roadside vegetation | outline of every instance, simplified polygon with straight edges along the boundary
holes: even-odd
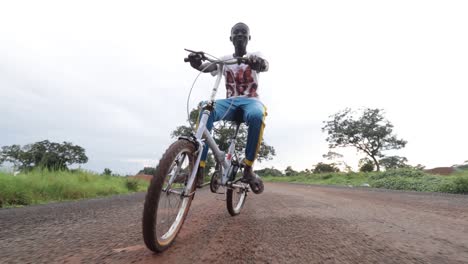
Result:
[[[142,180],[114,175],[110,169],[106,168],[102,174],[81,170],[70,170],[70,165],[87,163],[88,158],[83,147],[67,142],[60,143],[45,140],[21,146],[16,144],[8,146],[2,146],[0,150],[0,165],[6,164],[17,173],[0,172],[0,208],[5,207],[20,206],[58,201],[72,200],[90,198],[141,191],[146,191],[148,183]]]
[[[468,194],[468,170],[460,170],[454,174],[449,176],[434,175],[428,174],[421,170],[409,168],[404,168],[400,169],[395,169],[382,172],[352,172],[348,173],[340,172],[318,173],[306,172],[297,172],[291,175],[280,175],[272,176],[265,173],[263,180],[271,182],[288,182],[310,184],[338,185],[341,186],[364,186],[376,188],[381,188],[397,190],[422,191],[425,192],[440,192],[462,194]]]
[[[408,142],[395,134],[393,124],[386,117],[383,109],[366,108],[354,110],[347,108],[332,115],[325,121],[321,131],[326,132],[329,151],[322,157],[329,162],[318,162],[313,168],[298,172],[288,166],[283,172],[273,168],[267,168],[255,171],[267,181],[274,182],[290,182],[310,184],[319,184],[349,186],[361,186],[399,190],[468,194],[468,160],[461,165],[453,165],[449,176],[429,174],[421,164],[414,166],[407,164],[408,159],[402,156],[388,155],[386,151],[403,149]],[[344,156],[336,151],[342,148],[354,148],[365,157],[359,161],[359,172],[351,172],[352,168],[345,162]]]
[[[110,195],[123,194],[140,191],[146,191],[148,184],[146,181],[120,176],[114,176],[107,174],[98,174],[81,170],[60,170],[34,169],[16,175],[0,171],[0,208],[5,207],[20,206],[45,203],[53,201],[61,201],[100,197]]]

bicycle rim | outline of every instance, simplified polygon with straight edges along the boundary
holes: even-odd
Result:
[[[171,168],[170,173],[166,177],[160,197],[156,217],[156,231],[158,243],[163,246],[171,242],[177,233],[183,222],[185,217],[185,212],[188,208],[191,198],[192,197],[183,197],[178,193],[182,193],[186,186],[185,184],[191,171],[189,158],[188,157],[187,150],[182,150],[176,158]],[[185,174],[185,177],[181,177],[171,184],[169,181],[172,175],[176,177]]]
[[[170,246],[182,226],[191,204],[193,196],[182,196],[182,195],[194,166],[194,156],[195,148],[193,144],[184,140],[179,140],[170,146],[161,159],[153,179],[148,189],[145,201],[143,215],[143,235],[145,243],[150,250],[157,252],[161,252]],[[195,185],[193,185],[192,189],[185,192],[186,195],[192,192]]]
[[[227,204],[227,208],[229,212],[232,216],[238,215],[240,212],[244,204],[246,199],[247,193],[245,188],[235,187],[227,189],[227,200],[226,198]]]

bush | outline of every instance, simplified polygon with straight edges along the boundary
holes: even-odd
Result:
[[[326,180],[329,179],[333,177],[333,174],[324,174],[320,176],[320,179]]]
[[[453,184],[454,192],[457,193],[468,194],[468,176],[457,176],[453,182]]]
[[[32,202],[32,198],[30,194],[25,191],[16,191],[13,196],[14,198],[6,202],[10,203],[8,204],[26,205],[30,205]]]
[[[127,179],[126,182],[126,186],[129,191],[138,191],[139,185],[139,181],[136,179]]]
[[[32,199],[29,188],[25,185],[23,181],[17,183],[15,178],[10,178],[5,175],[0,173],[0,208],[10,205],[28,205],[32,203]]]
[[[418,178],[426,176],[430,176],[429,175],[420,170],[406,168],[404,169],[400,169],[388,170],[384,172],[378,173],[375,174],[370,177],[371,180],[375,180],[392,177],[403,177],[414,178]]]
[[[463,194],[468,194],[468,173],[460,173],[454,176],[441,176],[431,175],[417,169],[411,168],[402,169],[388,170],[384,172],[358,173],[335,173],[313,174],[304,174],[287,177],[269,177],[263,178],[267,181],[280,182],[296,182],[314,184],[341,185],[346,185],[359,186],[367,182],[372,187],[399,190],[421,191],[428,192],[439,192]]]
[[[379,179],[371,182],[371,187],[399,190],[405,190],[420,191],[433,192],[440,191],[440,187],[442,186],[444,179],[440,177],[435,176],[413,177],[404,177],[396,176],[394,177],[388,177]]]
[[[374,171],[374,167],[375,167],[373,162],[371,161],[365,163],[359,168],[360,172],[370,172]]]

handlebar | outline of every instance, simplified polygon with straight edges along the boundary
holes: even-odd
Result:
[[[201,51],[194,51],[187,49],[185,49],[186,51],[200,55],[202,61],[207,61],[211,63],[218,64],[224,64],[228,65],[245,63],[248,64],[250,63],[250,59],[245,57],[241,57],[225,60],[215,60],[205,56],[205,53]],[[187,56],[185,59],[184,57],[184,62],[189,62],[190,60]]]
[[[209,102],[214,103],[217,91],[220,84],[221,79],[223,75],[222,72],[224,65],[229,65],[245,63],[250,65],[250,58],[243,57],[224,60],[214,59],[206,57],[204,52],[200,51],[194,51],[186,49],[185,48],[186,51],[197,54],[201,56],[201,60],[210,62],[211,64],[203,68],[206,69],[214,64],[217,64],[217,76],[211,95]],[[184,62],[189,62],[190,60],[188,57],[184,58]],[[187,101],[187,113],[189,113],[189,109],[188,104],[189,98]],[[209,55],[211,57],[215,58],[215,57],[206,53],[206,55]],[[205,71],[204,70],[200,70],[200,74]],[[199,75],[198,75],[196,79],[194,80],[196,81]],[[192,84],[192,88],[193,90],[193,86]],[[189,97],[190,99],[190,94]]]

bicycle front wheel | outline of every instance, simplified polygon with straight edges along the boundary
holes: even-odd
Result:
[[[174,241],[182,226],[194,196],[181,196],[182,193],[185,188],[194,166],[194,159],[195,147],[191,142],[184,140],[178,140],[169,147],[161,159],[155,173],[148,190],[145,200],[143,215],[143,236],[146,246],[151,250],[157,252],[161,252],[168,248]],[[195,184],[193,184],[190,193],[195,190]]]
[[[226,194],[227,209],[231,216],[235,216],[239,214],[244,204],[247,197],[247,187],[245,183],[240,182],[233,186],[228,188]]]

